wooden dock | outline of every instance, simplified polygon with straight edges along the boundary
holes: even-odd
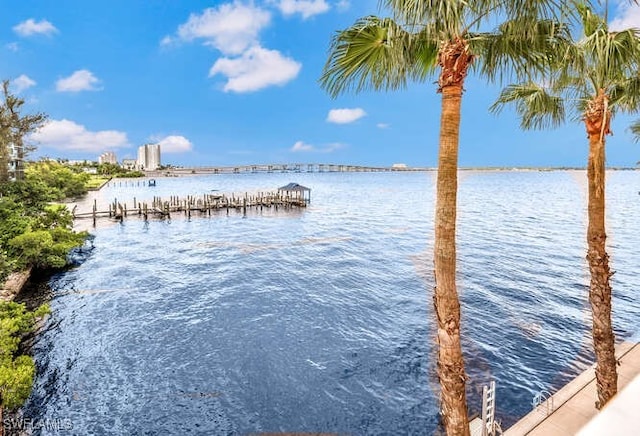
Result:
[[[590,420],[598,415],[598,410],[594,407],[597,399],[594,367],[592,366],[558,391],[542,402],[531,412],[503,433],[507,436],[519,436],[523,435],[538,436],[562,436],[575,434],[588,424]],[[640,372],[640,343],[622,343],[616,347],[616,357],[619,362],[618,371],[618,391],[622,391]],[[630,410],[640,410],[640,398],[635,398],[636,404],[626,404]],[[619,396],[615,396],[602,411],[606,411]],[[618,432],[613,428],[606,434],[624,434]]]
[[[194,214],[201,216],[211,216],[212,212],[229,211],[241,211],[245,216],[248,210],[262,210],[266,208],[276,210],[290,210],[296,208],[305,208],[309,201],[302,195],[297,193],[277,191],[278,192],[265,192],[237,194],[207,194],[200,196],[188,196],[184,197],[172,196],[168,198],[154,197],[149,201],[139,201],[134,197],[132,203],[120,202],[116,199],[105,208],[100,209],[95,199],[91,211],[77,211],[75,207],[72,211],[73,219],[92,219],[94,227],[98,219],[109,219],[121,221],[128,217],[137,217],[147,220],[151,218],[169,218],[176,214],[182,214],[190,218]]]

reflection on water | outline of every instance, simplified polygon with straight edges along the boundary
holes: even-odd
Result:
[[[214,214],[210,217],[145,222],[134,220],[97,230],[93,246],[80,266],[50,279],[52,315],[35,345],[38,372],[35,387],[24,412],[31,419],[62,418],[73,420],[73,434],[254,434],[262,432],[325,432],[339,434],[432,434],[437,428],[438,413],[432,304],[433,174],[303,174],[227,175],[159,180],[156,188],[110,187],[100,195],[121,199],[151,195],[201,194],[212,189],[236,192],[273,189],[294,180],[313,189],[313,204],[299,213]],[[586,367],[591,360],[584,233],[585,198],[575,172],[466,172],[460,183],[458,245],[459,290],[462,301],[463,342],[467,365],[471,411],[479,411],[482,385],[493,379],[498,385],[498,416],[505,427],[530,410],[533,396],[542,389],[552,391]],[[619,341],[638,335],[637,278],[640,203],[637,198],[638,176],[634,171],[609,174],[608,206],[614,294],[615,327]]]

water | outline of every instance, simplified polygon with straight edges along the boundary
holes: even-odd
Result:
[[[294,180],[312,189],[312,204],[304,212],[268,211],[247,215],[221,212],[214,217],[144,222],[134,219],[95,231],[94,248],[80,266],[50,279],[52,315],[34,347],[38,370],[34,390],[23,412],[33,419],[65,418],[73,422],[72,434],[170,434],[239,435],[266,432],[324,432],[355,435],[432,434],[438,430],[438,387],[435,375],[434,319],[431,306],[434,173],[304,174],[225,175],[158,180],[157,188],[107,187],[104,198],[185,194],[273,189]],[[584,172],[462,172],[459,190],[459,288],[462,301],[464,348],[469,379],[469,401],[472,411],[479,411],[482,385],[496,379],[498,416],[505,428],[529,411],[535,393],[555,390],[591,363],[584,232],[586,221]],[[608,220],[614,294],[614,322],[618,341],[639,337],[640,302],[637,298],[640,230],[640,172],[613,172],[608,175]]]

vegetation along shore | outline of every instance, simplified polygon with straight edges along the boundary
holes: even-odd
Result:
[[[80,168],[48,160],[26,163],[20,161],[18,166],[12,168],[8,161],[10,144],[19,148],[22,160],[35,149],[24,143],[26,136],[40,126],[47,119],[44,114],[20,114],[24,101],[9,92],[9,81],[4,81],[2,85],[2,100],[0,104],[0,131],[2,139],[0,150],[0,282],[2,286],[0,293],[0,424],[5,409],[14,410],[21,406],[30,393],[35,367],[31,357],[21,354],[20,344],[23,337],[34,330],[37,321],[50,311],[46,304],[31,312],[13,300],[29,280],[32,271],[48,273],[68,267],[68,254],[75,248],[82,246],[88,236],[86,232],[73,231],[73,217],[67,206],[60,202],[84,196],[89,189],[99,189],[115,175],[119,177],[140,177],[142,173],[125,171],[116,166],[102,165],[96,168],[96,175],[89,175]],[[4,429],[0,425],[0,436]]]

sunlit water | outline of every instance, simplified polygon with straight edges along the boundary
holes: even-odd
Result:
[[[57,418],[72,420],[72,434],[169,434],[240,435],[264,432],[327,432],[348,435],[432,434],[438,430],[437,381],[435,377],[432,256],[434,195],[434,174],[430,173],[229,174],[223,175],[159,180],[156,188],[110,186],[103,189],[104,198],[148,198],[153,195],[202,194],[215,189],[226,192],[269,190],[294,180],[313,189],[311,206],[301,211],[266,210],[248,214],[219,212],[211,217],[144,222],[135,218],[95,231],[94,247],[81,265],[50,279],[52,315],[33,349],[39,367],[35,387],[23,413],[32,419]],[[585,172],[461,172],[459,191],[458,268],[470,409],[479,411],[482,385],[496,379],[498,417],[505,428],[532,409],[533,396],[542,390],[553,391],[591,364],[587,298],[588,271],[585,259]],[[608,227],[614,291],[614,321],[618,341],[639,339],[640,307],[636,270],[640,260],[640,172],[613,172],[608,175]]]

